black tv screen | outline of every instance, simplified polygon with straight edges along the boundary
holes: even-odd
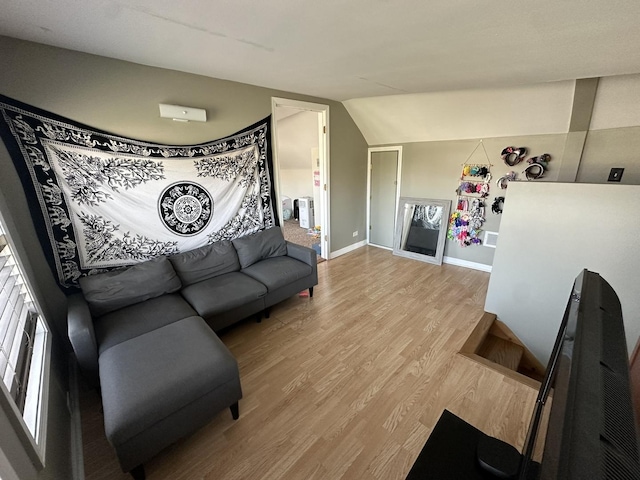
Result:
[[[538,396],[525,446],[519,475],[519,479],[591,479],[640,479],[640,456],[638,450],[637,432],[630,387],[628,355],[620,301],[613,288],[597,273],[585,270],[576,278]],[[544,409],[551,402],[541,463],[537,464],[532,458],[535,444],[541,426]]]

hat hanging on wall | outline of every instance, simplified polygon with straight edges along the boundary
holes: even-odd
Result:
[[[517,148],[512,146],[510,146],[503,149],[501,153],[501,157],[506,165],[511,166],[511,167],[519,163],[523,160],[527,153],[526,147],[521,147]]]
[[[550,154],[545,153],[539,156],[533,157],[527,160],[529,164],[523,172],[528,180],[535,180],[543,177],[546,169],[551,158]]]
[[[509,181],[513,181],[517,179],[517,172],[513,171],[510,171],[505,175],[499,178],[496,182],[497,186],[502,189],[506,189]]]

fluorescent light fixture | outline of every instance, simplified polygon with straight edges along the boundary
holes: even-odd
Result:
[[[160,114],[161,118],[170,118],[176,121],[184,122],[193,121],[206,122],[206,111],[203,109],[181,106],[177,105],[159,104]]]

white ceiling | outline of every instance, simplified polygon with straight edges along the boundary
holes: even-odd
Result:
[[[172,0],[0,0],[0,34],[124,60],[337,100],[395,94],[511,86],[640,72],[640,0],[490,0],[327,0],[320,2],[293,0],[248,1]]]

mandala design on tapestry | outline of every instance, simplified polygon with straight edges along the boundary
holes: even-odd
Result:
[[[179,182],[169,186],[161,193],[159,201],[159,215],[166,228],[179,235],[195,235],[208,225],[213,213],[213,200],[205,188],[193,182]]]

